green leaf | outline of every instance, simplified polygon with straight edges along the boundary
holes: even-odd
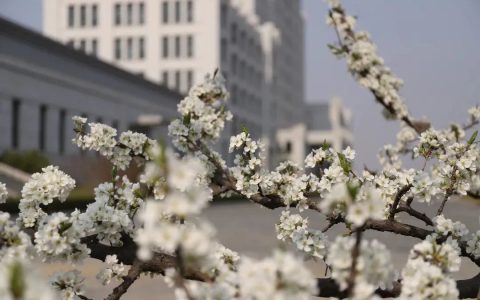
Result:
[[[65,222],[60,224],[59,233],[61,234],[63,233],[71,227],[72,227],[73,223],[67,222]]]
[[[191,114],[186,114],[188,115],[184,116],[182,122],[183,120],[183,124],[186,126],[189,126],[191,122]]]
[[[248,135],[249,133],[249,131],[247,127],[243,126],[242,131],[243,132]]]
[[[474,143],[478,133],[478,131],[475,131],[470,138],[467,143],[468,145],[472,145]]]
[[[347,189],[352,199],[356,199],[356,195],[357,195],[360,188],[360,185],[352,184],[347,183]]]
[[[21,264],[17,262],[12,265],[10,272],[10,290],[12,294],[14,299],[23,299],[24,290],[25,290],[24,272]]]
[[[339,159],[340,165],[342,168],[345,174],[348,175],[352,169],[351,166],[350,162],[348,161],[343,153],[337,152],[338,157]]]
[[[327,150],[328,150],[330,146],[326,141],[325,139],[322,145],[322,150],[326,151]]]

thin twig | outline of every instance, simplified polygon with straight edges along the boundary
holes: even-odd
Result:
[[[440,206],[437,211],[437,216],[441,215],[443,211],[447,201],[448,201],[449,197],[453,194],[453,189],[449,188],[450,189],[447,189],[446,193],[442,202]]]
[[[404,186],[400,189],[398,191],[393,202],[391,207],[390,208],[389,219],[392,220],[393,220],[397,210],[398,205],[402,197],[411,189],[413,185],[411,184],[407,184],[409,185]]]
[[[408,203],[401,202],[397,209],[396,208],[396,213],[401,212],[405,212],[411,216],[416,218],[424,222],[426,225],[433,226],[433,221],[424,213],[418,211],[413,208],[409,205],[406,204]]]
[[[357,274],[357,266],[358,260],[360,253],[360,249],[363,231],[361,227],[360,229],[355,232],[356,239],[355,242],[354,246],[352,250],[352,262],[350,270],[350,275],[348,279],[348,283],[347,294],[352,298],[355,286],[355,281]]]

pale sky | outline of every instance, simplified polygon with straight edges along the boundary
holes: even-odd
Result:
[[[427,116],[433,123],[435,127],[447,126],[451,121],[465,122],[467,109],[480,103],[480,0],[404,0],[400,1],[372,0],[357,1],[349,0],[343,2],[347,10],[358,17],[358,28],[369,31],[387,65],[406,82],[402,91],[412,115],[416,117]],[[326,5],[323,0],[303,0],[306,20],[306,100],[310,102],[323,101],[337,95],[353,111],[355,141],[354,146],[358,153],[357,166],[361,167],[365,163],[372,168],[377,167],[376,156],[377,151],[383,144],[394,141],[398,123],[384,121],[379,107],[368,92],[357,85],[346,71],[345,61],[339,61],[328,52],[326,44],[336,40],[333,30],[325,25]],[[36,30],[41,30],[41,0],[0,0],[0,14]]]

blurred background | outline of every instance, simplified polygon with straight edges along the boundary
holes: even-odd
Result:
[[[70,203],[82,206],[92,200],[92,188],[109,176],[109,164],[96,155],[78,150],[70,141],[73,137],[72,116],[81,115],[93,122],[107,123],[121,131],[130,129],[146,133],[155,138],[166,139],[166,128],[170,120],[176,117],[176,106],[192,85],[202,82],[204,75],[219,69],[226,79],[231,96],[229,106],[235,117],[228,125],[216,148],[231,164],[233,158],[227,151],[229,137],[246,127],[253,136],[267,144],[267,165],[273,167],[282,160],[290,159],[302,165],[304,155],[325,142],[338,150],[351,145],[357,152],[356,168],[378,168],[376,153],[386,143],[393,143],[400,123],[384,120],[381,111],[369,92],[357,85],[346,70],[346,64],[330,54],[326,45],[336,40],[335,32],[325,24],[327,4],[316,0],[0,0],[0,181],[7,183],[13,196],[18,197],[20,189],[30,174],[51,163],[57,164],[76,179],[77,186]],[[467,109],[480,103],[480,17],[480,2],[474,0],[454,1],[449,0],[361,1],[343,1],[348,12],[358,17],[357,27],[370,33],[387,65],[406,82],[402,93],[414,118],[426,117],[438,128],[467,121]],[[231,206],[217,206],[207,212],[217,226],[221,239],[236,250],[244,250],[253,255],[265,254],[276,245],[273,226],[278,214],[239,203]],[[467,202],[460,202],[457,214],[478,228],[478,208]],[[399,254],[408,252],[408,241],[397,247]],[[222,217],[233,209],[238,219]],[[232,237],[245,236],[240,246]],[[244,215],[249,215],[249,227],[244,227]],[[85,266],[93,275],[95,263]],[[153,286],[146,280],[139,287]],[[139,170],[131,170],[130,175],[135,176]],[[311,267],[322,273],[321,266]],[[251,236],[252,226],[258,230]]]

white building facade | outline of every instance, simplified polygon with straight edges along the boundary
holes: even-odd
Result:
[[[273,162],[277,147],[275,136],[277,129],[290,127],[300,122],[304,111],[304,84],[303,80],[304,56],[304,23],[299,0],[44,0],[44,33],[48,36],[157,83],[165,85],[182,93],[186,93],[190,86],[201,81],[204,75],[218,69],[226,76],[231,98],[231,109],[236,117],[226,130],[226,136],[219,145],[222,150],[228,148],[226,137],[239,132],[245,126],[255,138],[263,138],[267,145]]]

